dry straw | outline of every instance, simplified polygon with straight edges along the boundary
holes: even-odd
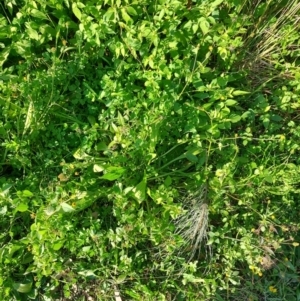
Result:
[[[208,220],[208,198],[207,185],[205,184],[200,187],[197,191],[187,196],[183,201],[184,213],[178,217],[175,221],[175,225],[176,229],[175,233],[179,235],[183,238],[184,242],[184,248],[181,250],[184,252],[188,251],[190,260],[191,260],[197,256],[195,255],[199,255],[202,241],[207,238]]]

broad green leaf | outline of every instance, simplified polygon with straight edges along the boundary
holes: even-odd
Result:
[[[30,13],[33,17],[41,19],[45,19],[48,20],[47,15],[42,12],[36,9],[32,9],[30,12]]]
[[[274,184],[275,180],[276,179],[272,176],[274,175],[269,174],[265,174],[264,177],[264,178],[268,183],[273,184]]]
[[[116,133],[120,132],[119,131],[118,127],[112,122],[111,124],[112,130],[113,131]]]
[[[133,21],[127,13],[125,9],[123,9],[125,8],[121,9],[121,13],[123,20],[127,23],[125,24],[132,23],[132,21]]]
[[[29,26],[28,25],[27,30],[28,34],[31,39],[38,40],[39,38],[38,32],[34,29]]]
[[[133,16],[137,16],[137,12],[136,11],[133,7],[129,6],[127,8],[126,6],[126,11],[127,11],[129,15]]]
[[[163,9],[162,8],[158,17],[158,21],[159,19],[161,21],[165,14],[165,10]]]
[[[0,39],[6,38],[9,34],[10,29],[9,26],[0,26]]]
[[[44,210],[44,211],[47,216],[50,216],[54,214],[55,212],[56,214],[56,212],[55,208],[54,208],[50,206],[48,207]]]
[[[121,274],[121,276],[120,274],[116,280],[116,284],[120,284],[124,282],[127,276],[126,274]]]
[[[82,9],[83,8],[85,7],[85,3],[84,5],[82,2],[78,2],[76,3],[78,7]]]
[[[73,155],[74,157],[75,158],[79,160],[83,160],[88,158],[92,158],[91,156],[87,154],[80,148],[78,149],[77,149]]]
[[[72,6],[72,10],[75,16],[80,20],[81,20],[82,15],[80,9],[78,8],[76,3],[73,3]]]
[[[226,54],[228,54],[226,48],[224,47],[218,47],[218,52],[221,58],[224,60],[226,59],[228,55]],[[234,93],[233,94],[234,96]]]
[[[64,2],[68,8],[70,7],[69,0],[64,0]]]
[[[263,119],[263,124],[266,129],[268,128],[270,123],[270,119],[267,117]]]
[[[232,106],[236,104],[238,102],[232,99],[229,99],[225,101],[225,105],[228,106]]]
[[[251,118],[249,117],[256,115],[254,113],[250,111],[247,111],[243,113],[241,117],[241,119],[246,120],[244,119]]]
[[[87,252],[90,251],[91,247],[92,246],[84,246],[82,249],[83,252]]]
[[[241,120],[241,116],[239,115],[234,114],[230,116],[230,121],[233,123],[235,123]]]
[[[123,192],[124,192],[125,196],[127,194],[135,188],[133,187],[129,187],[125,188]]]
[[[199,24],[193,24],[192,28],[194,35],[197,31],[199,26],[197,25]]]
[[[97,147],[95,147],[97,151],[103,151],[108,150],[108,146],[103,142],[99,142],[96,146]]]
[[[74,212],[75,210],[72,206],[64,202],[60,204],[61,207],[64,212]]]
[[[125,169],[121,167],[110,167],[106,169],[106,173],[101,177],[101,179],[105,179],[111,181],[113,181],[121,177],[125,171]]]
[[[147,182],[145,176],[142,181],[133,189],[134,195],[138,202],[140,203],[145,200],[146,194],[146,188]]]
[[[53,250],[57,251],[61,249],[63,247],[64,243],[62,240],[61,242],[57,242],[52,245]]]
[[[96,123],[96,120],[94,116],[88,116],[88,118],[87,116],[88,120],[93,127]]]
[[[169,176],[168,175],[164,182],[164,184],[167,188],[168,187],[172,184],[172,178]]]
[[[105,14],[103,15],[103,19],[107,21],[109,20],[113,20],[115,16],[115,9],[113,7],[109,7]]]
[[[23,212],[27,211],[28,209],[28,205],[24,203],[20,203],[16,208],[16,211]]]
[[[121,113],[118,111],[118,118],[117,116],[119,124],[123,126],[125,125],[125,122],[123,117]]]
[[[5,215],[7,212],[7,206],[6,205],[2,207],[0,207],[0,215]]]
[[[216,0],[213,2],[209,4],[211,5],[209,5],[211,9],[213,9],[220,5],[224,0]]]
[[[209,24],[206,20],[206,19],[202,17],[201,19],[200,17],[199,24],[200,28],[202,31],[203,35],[206,35],[208,33],[209,29]]]
[[[280,122],[282,119],[282,117],[276,114],[272,114],[271,116],[271,120],[276,122]]]
[[[198,161],[197,155],[196,157],[192,152],[187,152],[186,154],[186,158],[190,161],[194,163],[197,163]]]
[[[21,263],[23,264],[27,264],[33,261],[33,255],[30,253],[26,253],[22,258],[22,259]]]
[[[238,282],[231,278],[228,278],[230,282],[234,285],[237,285],[238,283]]]
[[[32,287],[32,283],[31,282],[29,283],[14,283],[13,285],[14,289],[21,293],[28,293],[30,292]]]
[[[93,171],[97,173],[98,172],[102,172],[106,169],[104,167],[98,164],[94,164],[93,169]]]
[[[0,196],[5,197],[7,197],[10,189],[13,185],[11,184],[4,184],[1,189],[0,194]]]
[[[23,190],[22,192],[22,196],[25,197],[33,197],[33,193],[31,191],[27,190]]]

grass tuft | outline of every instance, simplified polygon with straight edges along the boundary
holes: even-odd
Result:
[[[184,213],[178,217],[175,221],[176,233],[182,237],[184,241],[184,249],[188,250],[190,261],[194,258],[199,254],[201,246],[202,241],[207,238],[208,220],[209,213],[208,204],[207,189],[207,185],[202,185],[198,190],[187,197],[183,200],[184,208]]]

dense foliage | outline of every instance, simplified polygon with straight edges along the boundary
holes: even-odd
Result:
[[[73,0],[3,0],[0,6],[0,300],[112,300],[117,290],[125,300],[300,300],[299,270],[300,266],[299,232],[300,138],[300,42],[299,1],[201,0],[197,1],[165,0],[88,0],[80,2]]]

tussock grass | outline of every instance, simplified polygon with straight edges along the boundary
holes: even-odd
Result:
[[[299,45],[295,40],[300,30],[300,3],[298,0],[286,1],[282,0],[277,2],[271,1],[264,2],[262,1],[250,1],[246,0],[243,9],[245,11],[252,11],[251,15],[255,15],[259,9],[261,11],[260,16],[252,20],[253,24],[248,31],[248,35],[244,42],[244,58],[240,67],[248,72],[251,83],[254,87],[258,87],[267,82],[274,79],[285,80],[289,80],[294,78],[294,61],[296,60],[299,49]]]
[[[208,204],[208,197],[207,184],[201,186],[198,190],[193,193],[188,195],[183,201],[184,207],[184,213],[178,217],[175,221],[175,225],[176,229],[175,233],[179,235],[183,238],[184,242],[184,246],[181,251],[189,253],[190,260],[196,257],[197,254],[199,254],[202,241],[207,238],[207,232],[209,219],[208,217],[209,213]]]

